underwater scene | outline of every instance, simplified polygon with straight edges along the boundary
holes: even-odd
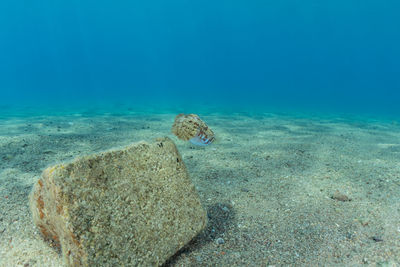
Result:
[[[150,0],[146,1],[0,1],[0,267],[73,266],[400,266],[400,29],[400,1],[347,0],[223,1]]]

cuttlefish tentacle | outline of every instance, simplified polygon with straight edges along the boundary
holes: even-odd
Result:
[[[214,140],[215,138],[214,136],[208,137],[204,132],[200,131],[196,135],[196,136],[190,139],[189,138],[189,143],[190,142],[195,145],[204,146],[211,144]]]

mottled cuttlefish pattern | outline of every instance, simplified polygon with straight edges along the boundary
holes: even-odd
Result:
[[[215,136],[213,131],[209,128],[205,122],[200,119],[198,115],[194,114],[188,114],[186,115],[182,113],[176,116],[174,123],[172,127],[172,131],[179,139],[191,142],[191,143],[196,145],[205,146],[211,144],[215,140]]]

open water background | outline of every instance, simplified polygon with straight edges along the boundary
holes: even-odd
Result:
[[[400,29],[400,1],[346,0],[324,1],[315,0],[253,1],[223,0],[219,1],[154,0],[144,1],[74,1],[0,1],[0,106],[2,110],[17,107],[45,108],[78,107],[109,107],[128,106],[133,108],[141,106],[166,107],[181,107],[190,112],[192,107],[199,106],[231,110],[270,110],[350,113],[397,118],[400,113]]]

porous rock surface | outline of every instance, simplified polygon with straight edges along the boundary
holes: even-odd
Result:
[[[63,256],[67,265],[72,266],[156,266],[162,264],[180,249],[205,227],[207,215],[191,182],[182,159],[173,142],[167,138],[161,138],[152,143],[140,142],[119,150],[109,151],[77,159],[69,163],[56,165],[46,169],[34,187],[30,196],[30,205],[34,222],[45,238],[61,246]]]

